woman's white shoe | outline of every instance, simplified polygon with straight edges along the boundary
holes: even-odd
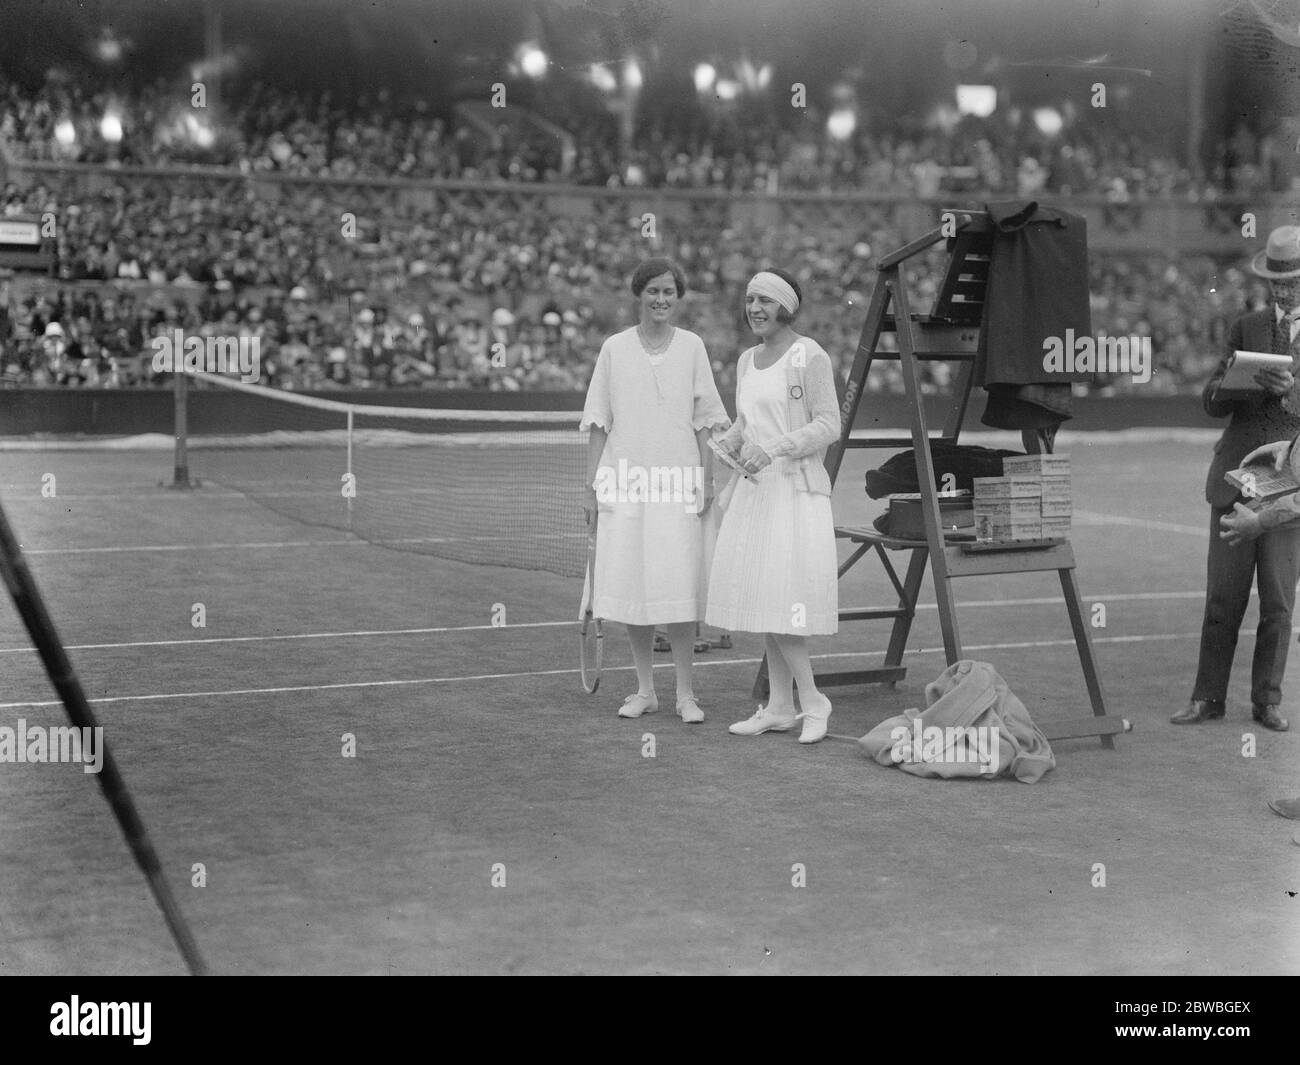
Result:
[[[760,706],[750,718],[732,724],[729,728],[729,732],[736,735],[749,736],[757,735],[767,731],[786,731],[794,726],[797,717],[791,712],[770,712],[767,707]]]
[[[647,696],[635,694],[626,698],[624,703],[618,712],[618,716],[625,718],[639,718],[642,714],[658,711],[657,697],[653,695]]]
[[[677,714],[686,723],[700,723],[704,721],[704,714],[693,696],[678,699],[676,705]]]
[[[826,736],[828,727],[828,721],[832,708],[831,700],[821,695],[821,706],[812,706],[796,716],[804,721],[799,743],[808,744],[818,742]]]

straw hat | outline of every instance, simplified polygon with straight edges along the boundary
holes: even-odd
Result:
[[[1269,236],[1265,251],[1258,254],[1252,262],[1252,270],[1258,276],[1270,279],[1283,279],[1300,277],[1300,226],[1283,226],[1273,230]]]

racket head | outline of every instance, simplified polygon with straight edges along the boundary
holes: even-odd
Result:
[[[582,599],[580,606],[579,657],[580,677],[583,688],[590,695],[598,689],[603,661],[603,622],[593,614],[595,562],[597,538],[597,518],[593,517],[588,533],[588,544],[587,561]]]
[[[600,681],[603,662],[603,622],[588,611],[580,623],[579,650],[580,675],[583,688],[589,694],[593,694],[597,691]]]

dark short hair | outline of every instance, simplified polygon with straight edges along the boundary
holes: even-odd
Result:
[[[674,261],[666,257],[652,257],[641,262],[636,268],[632,275],[630,286],[632,294],[639,298],[650,280],[669,272],[674,278],[677,297],[682,298],[688,289],[684,272]]]
[[[783,307],[778,307],[776,317],[779,323],[787,324],[794,321],[802,307],[803,299],[801,288],[795,277],[785,270],[769,266],[764,268],[764,272],[771,273],[780,278],[792,287],[800,305],[798,309],[792,313],[788,311]]]

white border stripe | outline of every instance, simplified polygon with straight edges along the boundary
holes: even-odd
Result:
[[[494,625],[470,625],[408,628],[389,630],[356,630],[179,639],[83,644],[64,644],[68,651],[126,649],[152,647],[181,647],[239,643],[327,639],[345,639],[418,635],[451,634],[490,631],[506,632],[512,630],[562,627],[577,624],[572,620]],[[1203,592],[1169,592],[1165,593],[1133,593],[1081,597],[1086,602],[1153,601],[1192,599],[1202,600]],[[1063,601],[1058,597],[970,601],[957,603],[959,608],[968,607],[998,608],[1028,606],[1059,606]],[[34,646],[0,647],[0,654],[35,652]],[[937,610],[937,603],[918,604],[918,611]]]
[[[368,541],[357,538],[341,538],[328,540],[224,543],[212,543],[195,545],[183,544],[89,547],[41,548],[23,548],[24,555],[100,554],[142,552],[164,552],[213,550],[294,548],[324,546],[374,546]]]
[[[1057,448],[1075,448],[1160,443],[1184,443],[1209,446],[1222,434],[1219,428],[1173,427],[1135,428],[1119,430],[1062,430],[1057,437]],[[35,439],[26,437],[0,436],[0,451],[102,451],[113,450],[172,451],[175,438],[162,434],[140,434],[129,436],[81,436],[70,434],[56,438]],[[554,423],[562,416],[570,416],[575,430],[581,411],[547,412],[501,412],[497,410],[470,412],[458,408],[432,412],[444,420],[474,420],[485,421],[500,420],[499,414],[544,414]],[[1007,431],[966,431],[960,435],[964,442],[991,447],[1021,448],[1022,442],[1020,433]],[[908,426],[852,431],[854,440],[908,435]],[[375,409],[386,414],[427,409],[382,406],[378,408],[353,408],[359,410]],[[308,398],[285,391],[277,391],[273,398],[282,399],[295,395],[291,402]],[[243,382],[224,381],[223,386],[239,385]],[[331,400],[320,400],[321,403],[338,403]],[[935,429],[931,437],[940,434]]]
[[[122,703],[208,698],[356,689],[446,684],[490,680],[504,680],[577,674],[577,669],[548,670],[408,679],[349,682],[248,689],[235,689],[192,692],[154,693],[89,699],[92,704],[103,705]],[[1063,639],[965,646],[963,652],[973,652],[1075,646],[1074,639]],[[1200,631],[1192,633],[1159,634],[1095,638],[1093,644],[1154,642],[1199,638]],[[695,662],[696,669],[743,664],[756,666],[761,660],[757,658],[732,658]],[[61,706],[60,700],[0,703],[0,710],[37,708]],[[863,657],[864,652],[844,652],[810,656],[815,660],[825,660]],[[936,647],[905,651],[907,655],[943,654],[944,648]],[[608,672],[626,672],[634,666],[611,667]],[[672,663],[660,663],[653,668],[672,669]],[[1243,630],[1240,635],[1254,635],[1254,630]]]
[[[65,644],[65,650],[91,650],[154,647],[181,647],[233,643],[321,639],[341,639],[486,631],[505,631],[511,629],[527,629],[576,625],[576,619],[572,621],[553,621],[513,624],[504,626],[484,625],[432,627],[386,630],[368,630],[201,638],[90,644]],[[32,647],[0,647],[0,654],[34,651]]]
[[[155,551],[159,552],[299,548],[347,546],[383,546],[396,544],[494,542],[499,541],[513,542],[510,537],[417,537],[400,539],[370,540],[342,535],[338,538],[300,541],[294,540],[267,542],[239,542],[188,544],[130,545],[87,547],[23,548],[25,555],[40,555],[112,554]],[[1088,515],[1089,519],[1097,518],[1096,524],[1129,524],[1189,533],[1205,536],[1208,530],[1185,526],[1117,518],[1104,515]],[[576,538],[582,534],[560,534],[552,538]]]

